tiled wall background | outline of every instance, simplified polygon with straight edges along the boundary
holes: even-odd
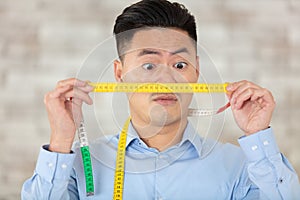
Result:
[[[43,103],[43,97],[45,93],[53,88],[58,80],[75,76],[81,64],[92,48],[111,35],[112,28],[115,17],[128,5],[133,1],[75,0],[54,1],[40,0],[26,0],[20,1],[0,0],[0,9],[0,128],[0,200],[9,199],[19,199],[22,182],[32,174],[41,144],[47,143],[49,139],[49,127]],[[212,1],[200,0],[181,0],[197,18],[198,25],[199,43],[205,47],[214,61],[223,79],[229,81],[248,79],[270,89],[276,98],[277,106],[272,123],[281,150],[289,159],[300,174],[300,129],[299,125],[300,109],[299,105],[300,97],[300,0],[255,0],[251,1],[235,0],[216,0]],[[222,140],[235,142],[236,138],[241,134],[235,124],[230,113],[228,111]]]

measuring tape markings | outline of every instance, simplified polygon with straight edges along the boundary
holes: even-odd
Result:
[[[213,84],[191,83],[126,83],[89,83],[90,85],[95,87],[93,91],[96,92],[126,92],[149,93],[211,93],[209,92],[218,93],[222,93],[226,92],[227,83],[221,84]],[[123,196],[124,174],[125,153],[127,133],[130,122],[130,118],[128,118],[124,125],[119,138],[116,160],[116,164],[114,182],[114,187],[113,200],[122,200]],[[84,171],[86,182],[86,195],[89,196],[94,195],[94,188],[92,168],[91,159],[86,132],[84,127],[84,123],[82,122],[79,128],[79,134]]]
[[[86,195],[89,196],[95,195],[94,194],[94,187],[93,180],[92,167],[90,155],[89,146],[84,146],[80,148],[81,150],[82,157],[84,169],[84,171],[86,182]]]
[[[89,83],[90,85],[94,87],[94,92],[125,92],[148,93],[222,93],[226,92],[226,87],[229,83],[212,83],[208,84],[202,83]]]
[[[124,175],[124,171],[125,155],[126,142],[128,129],[130,122],[131,118],[129,117],[125,123],[123,128],[119,137],[118,147],[117,151],[116,162],[115,174],[114,181],[114,188],[113,199],[116,200],[122,200],[123,196]]]
[[[82,158],[83,165],[85,178],[86,188],[86,196],[90,196],[94,195],[94,191],[93,174],[92,169],[91,156],[90,154],[88,141],[87,134],[85,128],[84,122],[82,120],[78,128],[78,132],[80,143],[80,147]]]

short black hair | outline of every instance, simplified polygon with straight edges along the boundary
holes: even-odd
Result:
[[[142,0],[124,9],[121,15],[118,16],[115,22],[113,32],[116,38],[117,48],[118,53],[120,58],[122,57],[122,50],[127,42],[131,40],[135,32],[134,29],[154,27],[171,28],[176,28],[180,30],[186,31],[191,38],[197,43],[196,25],[194,16],[187,10],[185,6],[176,2],[172,3],[166,0]],[[124,35],[120,34],[120,33],[128,32]]]

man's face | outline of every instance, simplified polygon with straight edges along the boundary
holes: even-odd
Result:
[[[115,75],[117,80],[125,82],[147,83],[151,82],[160,83],[172,83],[197,82],[198,78],[198,59],[196,54],[195,45],[192,40],[185,31],[181,31],[173,29],[152,28],[150,29],[143,29],[136,32],[129,44],[126,48],[126,52],[122,62],[115,61]],[[192,98],[192,94],[167,94],[135,93],[130,93],[128,96],[131,115],[132,119],[141,126],[146,126],[150,124],[158,126],[164,126],[187,117],[188,107]]]

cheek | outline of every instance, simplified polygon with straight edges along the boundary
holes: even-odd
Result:
[[[127,94],[128,100],[132,106],[138,107],[142,107],[147,105],[148,104],[149,94],[137,93],[129,93]]]
[[[192,100],[193,96],[193,94],[181,94],[181,98],[180,96],[181,102],[180,100],[181,105],[180,106],[184,109],[189,106]]]
[[[198,74],[196,69],[191,69],[191,71],[190,69],[186,75],[186,79],[187,77],[188,82],[197,82],[198,78]]]
[[[193,95],[194,94],[185,94],[186,97],[186,101],[189,103],[192,101]]]

